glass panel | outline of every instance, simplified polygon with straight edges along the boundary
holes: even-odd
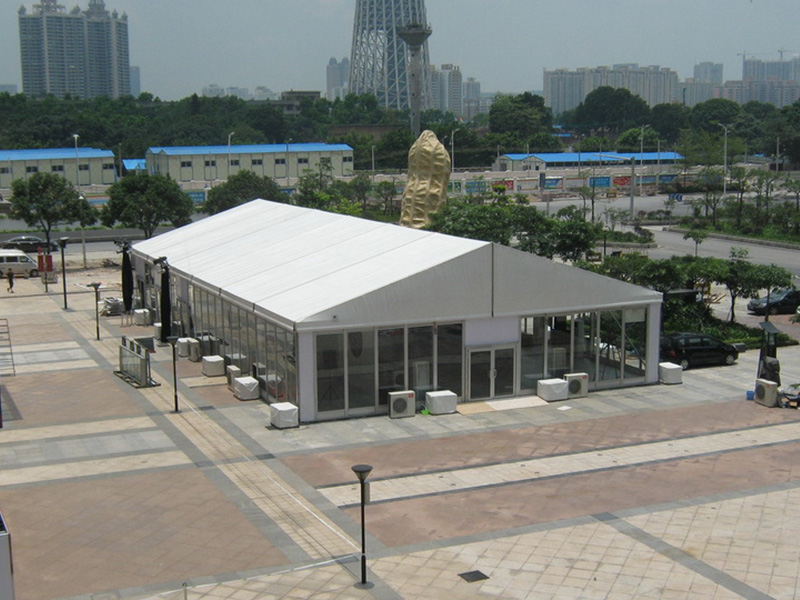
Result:
[[[281,328],[276,328],[276,370],[273,379],[276,390],[275,394],[278,400],[284,401],[286,397],[286,362],[287,358],[286,341],[289,333]]]
[[[600,313],[600,323],[599,368],[597,381],[619,380],[621,375],[621,359],[620,350],[622,346],[622,328],[621,324],[622,316],[621,311],[605,311]]]
[[[433,326],[424,326],[422,327],[412,327],[408,329],[408,351],[410,388],[416,392],[417,398],[425,399],[425,392],[433,390],[433,366],[434,362],[433,351]]]
[[[488,350],[484,351],[474,351],[470,352],[470,400],[484,399],[490,397],[491,393],[491,351]]]
[[[546,327],[544,317],[522,318],[521,347],[521,362],[520,389],[536,390],[538,380],[544,378],[544,369],[545,335]]]
[[[259,381],[259,385],[262,391],[266,390],[266,376],[267,372],[266,363],[266,320],[260,317],[256,317],[256,360],[251,369],[251,376],[255,377]]]
[[[624,379],[637,378],[643,378],[645,375],[646,363],[647,336],[646,309],[627,309],[624,311],[625,323],[625,362]]]
[[[370,330],[348,332],[348,409],[372,407],[376,406],[376,381],[374,332]]]
[[[295,338],[293,333],[286,331],[285,363],[286,381],[286,400],[297,405],[297,377],[295,355]]]
[[[343,411],[345,406],[343,334],[330,334],[318,335],[316,339],[317,397],[317,406],[318,412]]]
[[[596,313],[583,313],[574,316],[573,323],[573,372],[580,372],[589,374],[589,382],[595,381],[596,369],[596,349],[598,345],[595,332],[596,328]]]
[[[514,394],[515,351],[512,347],[507,349],[496,349],[494,358],[495,366],[494,366],[496,374],[494,382],[494,397],[510,396]]]
[[[437,329],[437,388],[441,390],[450,390],[460,397],[463,396],[462,384],[463,380],[462,358],[463,354],[463,325],[459,324],[451,324],[439,325]]]
[[[393,329],[386,329],[378,331],[378,347],[379,405],[388,406],[388,392],[406,390],[405,375],[405,354],[404,331],[401,327]]]
[[[567,316],[552,317],[549,334],[547,356],[547,372],[549,377],[555,377],[559,378],[571,371],[571,339],[572,335],[571,326],[572,318],[568,314]]]

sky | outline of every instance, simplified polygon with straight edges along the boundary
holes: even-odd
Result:
[[[482,91],[515,93],[542,89],[543,70],[632,63],[673,68],[681,79],[692,76],[694,64],[705,61],[724,63],[724,79],[741,79],[741,54],[769,61],[800,55],[800,0],[455,0],[426,0],[428,21],[434,32],[428,43],[432,63],[459,65],[464,78],[474,77],[481,82]],[[253,89],[260,85],[278,92],[286,90],[326,90],[325,70],[330,58],[349,57],[356,0],[105,0],[107,8],[128,14],[131,63],[140,67],[142,88],[167,101],[186,97],[212,83]],[[36,0],[0,0],[0,84],[15,84],[21,89],[17,11],[22,4],[30,11]],[[86,9],[89,0],[63,2],[68,10],[77,4]]]

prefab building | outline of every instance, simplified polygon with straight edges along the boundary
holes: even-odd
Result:
[[[306,143],[294,144],[276,144],[173,147],[155,147],[147,149],[146,160],[148,171],[152,174],[168,175],[177,182],[226,180],[241,170],[251,171],[257,175],[277,180],[302,177],[306,171],[318,172],[322,170],[336,177],[353,176],[353,148],[344,144]]]
[[[263,398],[297,404],[301,422],[386,413],[389,392],[413,389],[421,399],[427,391],[451,390],[464,402],[535,394],[538,381],[580,371],[589,375],[589,390],[657,382],[661,297],[659,293],[496,244],[460,238],[262,200],[256,200],[134,245],[132,257],[142,299],[155,311],[160,302],[161,263],[169,264],[174,332],[199,339],[204,352],[223,356],[226,362],[259,379]]]

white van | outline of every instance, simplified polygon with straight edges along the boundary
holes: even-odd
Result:
[[[18,249],[0,249],[0,273],[4,278],[10,267],[15,275],[15,276],[24,275],[28,277],[37,277],[39,273],[37,261]]]

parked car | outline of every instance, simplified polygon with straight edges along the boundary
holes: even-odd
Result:
[[[18,249],[28,253],[37,254],[40,248],[47,249],[47,241],[37,236],[25,235],[13,237],[5,241],[0,244],[1,248],[14,249]],[[59,250],[59,244],[51,240],[50,247],[52,252]]]
[[[758,315],[764,315],[769,309],[769,314],[790,314],[795,312],[800,306],[800,290],[788,289],[776,289],[771,291],[768,295],[761,298],[750,300],[747,305],[748,311]]]
[[[734,346],[707,334],[690,332],[680,332],[661,336],[660,346],[661,350],[660,356],[662,361],[672,362],[681,366],[684,370],[692,366],[715,364],[732,365],[738,358],[739,352]]]

